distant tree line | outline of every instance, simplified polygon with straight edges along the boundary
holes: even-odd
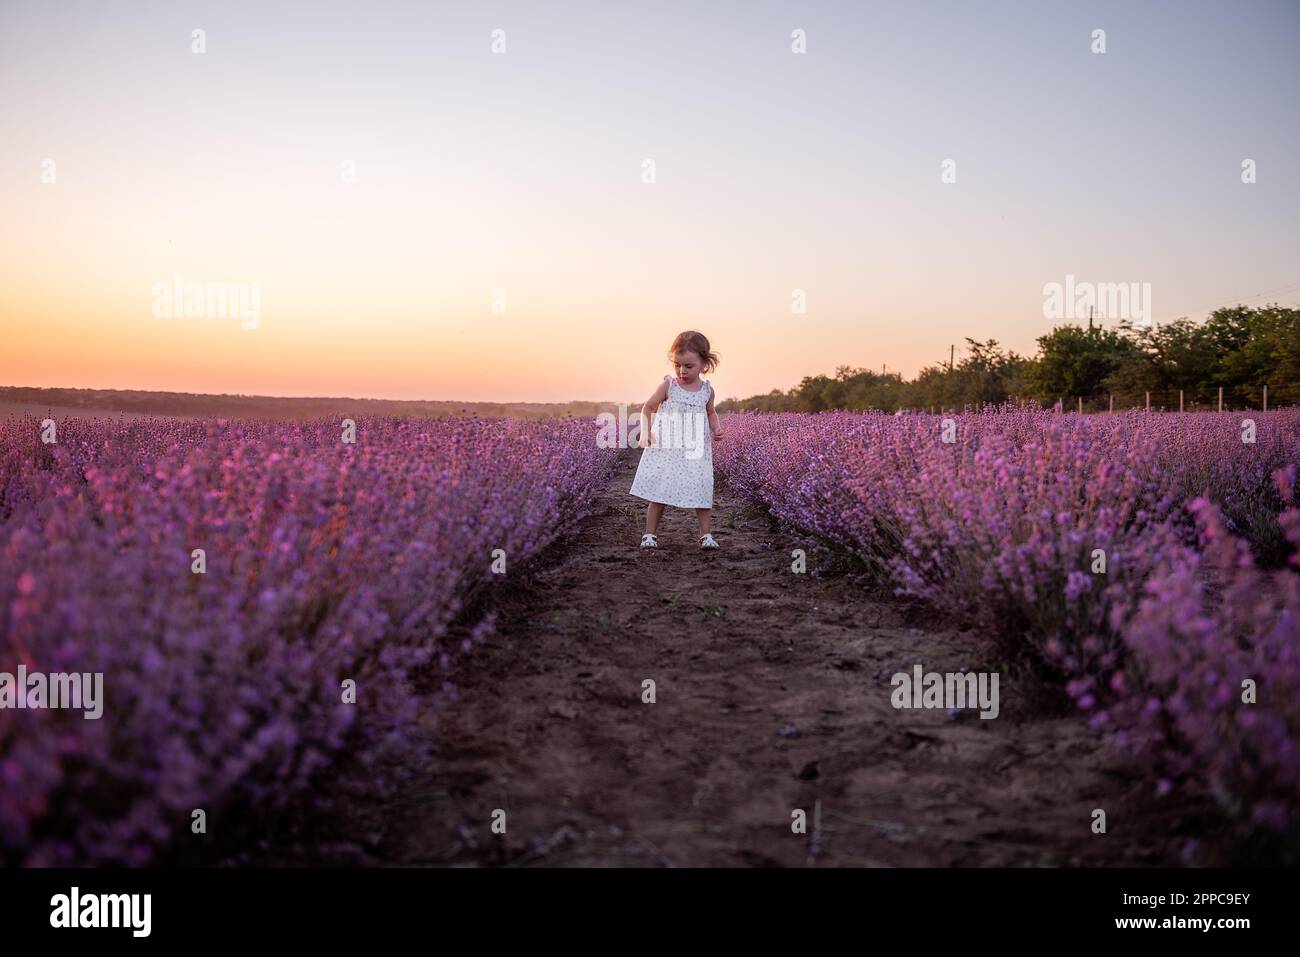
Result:
[[[982,342],[966,338],[965,354],[958,361],[927,366],[911,381],[899,375],[840,365],[833,376],[807,376],[793,389],[719,403],[719,411],[779,411],[957,409],[989,403],[1030,402],[1074,408],[1081,397],[1088,409],[1106,408],[1113,399],[1116,409],[1144,404],[1149,394],[1152,408],[1178,408],[1180,389],[1188,408],[1215,403],[1221,387],[1226,406],[1259,408],[1267,385],[1269,406],[1300,403],[1300,309],[1277,306],[1249,307],[1240,305],[1216,309],[1203,323],[1185,319],[1144,327],[1121,321],[1116,327],[1061,325],[1037,339],[1037,355],[1026,358],[1002,349],[994,339]]]

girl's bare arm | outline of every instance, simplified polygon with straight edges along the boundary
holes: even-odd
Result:
[[[723,436],[723,431],[717,414],[714,407],[714,395],[712,389],[710,389],[710,395],[706,404],[706,409],[707,419],[714,439],[721,439]]]
[[[640,414],[640,437],[638,445],[642,448],[650,447],[651,441],[651,428],[649,414],[657,410],[667,397],[668,383],[664,379],[642,406]]]

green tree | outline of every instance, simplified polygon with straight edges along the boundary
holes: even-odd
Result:
[[[1132,354],[1134,344],[1120,331],[1104,329],[1098,326],[1086,329],[1072,325],[1064,325],[1037,339],[1039,353],[1034,363],[1025,370],[1025,388],[1029,395],[1047,404],[1062,398],[1099,395],[1108,390],[1109,380]]]
[[[1114,394],[1133,398],[1150,391],[1154,403],[1165,403],[1180,389],[1205,402],[1220,385],[1233,403],[1260,403],[1264,384],[1268,385],[1271,405],[1300,402],[1300,309],[1272,305],[1263,307],[1234,306],[1217,309],[1201,324],[1185,318],[1151,327],[1137,327],[1123,321],[1114,329],[1061,325],[1038,339],[1038,355],[1030,360],[1002,350],[994,339],[981,342],[967,337],[964,357],[951,368],[945,362],[926,367],[910,382],[899,375],[846,366],[837,367],[835,375],[806,376],[795,389],[721,403],[719,408],[814,412],[833,409],[957,409],[1029,397],[1050,405],[1060,398]]]

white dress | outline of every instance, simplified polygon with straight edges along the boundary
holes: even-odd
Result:
[[[707,418],[706,406],[712,393],[712,386],[705,380],[697,392],[686,391],[672,376],[664,376],[668,383],[667,397],[655,414],[651,429],[652,445],[643,451],[630,492],[634,496],[650,501],[683,508],[713,508],[713,490],[712,437]]]

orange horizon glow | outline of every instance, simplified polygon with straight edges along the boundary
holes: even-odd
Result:
[[[1071,275],[1096,282],[1150,282],[1156,320],[1204,317],[1211,307],[1300,279],[1300,187],[1290,160],[1300,149],[1289,93],[1300,85],[1293,49],[1300,13],[1283,3],[1245,24],[1228,7],[1181,19],[1118,4],[1106,14],[1114,51],[1089,54],[1089,18],[1026,5],[800,11],[809,52],[793,55],[787,14],[777,7],[668,5],[653,21],[597,5],[560,16],[522,4],[429,11],[418,4],[378,3],[357,18],[318,8],[149,4],[116,9],[14,2],[0,10],[0,385],[282,396],[514,402],[642,401],[669,370],[666,347],[684,329],[704,331],[723,360],[711,378],[720,398],[760,395],[845,365],[912,376],[973,337],[1027,354],[1056,323],[1043,315],[1043,286]],[[257,285],[261,319],[251,330],[235,319],[155,317],[153,288],[179,275],[190,281]],[[1243,186],[1237,171],[1243,156],[1259,162],[1259,182]],[[508,53],[492,54],[490,32],[507,30]],[[957,182],[941,183],[941,162],[956,157]],[[190,49],[194,26],[206,29],[206,52]],[[791,311],[794,290],[806,292],[807,312]],[[642,181],[646,158],[655,160],[655,182]]]

